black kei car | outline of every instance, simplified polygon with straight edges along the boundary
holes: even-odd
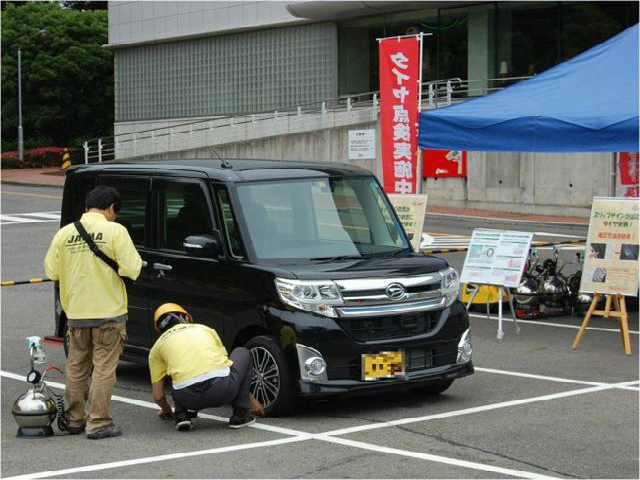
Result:
[[[61,226],[81,218],[86,193],[98,184],[118,188],[124,201],[117,220],[128,230],[145,264],[137,281],[128,287],[129,310],[128,341],[122,358],[144,364],[157,335],[150,322],[157,307],[166,302],[181,304],[196,320],[217,330],[228,350],[243,345],[251,349],[254,362],[252,392],[271,416],[290,413],[297,397],[320,397],[413,388],[436,394],[445,390],[456,379],[473,373],[468,315],[458,298],[459,286],[457,272],[442,259],[414,252],[392,206],[373,174],[366,170],[342,164],[209,159],[126,163],[122,162],[82,165],[68,170],[64,191]],[[62,337],[66,328],[66,318],[55,292],[56,333]]]

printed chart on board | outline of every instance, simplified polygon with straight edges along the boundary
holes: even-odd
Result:
[[[510,287],[517,287],[523,272],[532,240],[533,232],[524,232],[482,229],[477,229],[473,232],[461,274],[461,283],[483,284]]]

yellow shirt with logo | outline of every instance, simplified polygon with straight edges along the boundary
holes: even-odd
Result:
[[[160,336],[152,348],[149,355],[149,364],[152,383],[160,382],[167,375],[171,377],[173,384],[181,384],[195,378],[214,371],[229,368],[233,363],[228,357],[227,352],[216,331],[202,324],[179,324],[169,329]]]
[[[54,237],[44,260],[44,268],[48,277],[59,282],[61,306],[70,320],[87,320],[117,317],[126,314],[128,309],[126,289],[123,282],[110,266],[93,254],[72,223],[60,229]],[[80,221],[99,248],[109,257],[115,260],[119,266],[119,274],[135,280],[140,273],[142,261],[125,227],[115,222],[108,221],[102,213],[88,212],[83,215]]]

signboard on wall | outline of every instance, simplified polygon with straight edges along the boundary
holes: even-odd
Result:
[[[421,35],[406,37],[379,39],[380,109],[382,160],[384,187],[386,194],[417,194],[418,178],[417,147],[418,97],[420,70],[420,59]]]
[[[349,130],[348,135],[348,154],[350,160],[365,159],[376,159],[375,129],[370,129],[368,130]]]
[[[638,261],[639,243],[639,203],[637,199],[596,197],[593,201],[586,247],[580,290],[593,293],[610,294],[636,295],[638,288],[638,269],[640,265]]]
[[[421,241],[427,202],[427,195],[406,195],[390,194],[388,196],[404,228],[415,251],[420,251],[420,245]]]
[[[433,177],[437,178],[448,177],[467,177],[467,152],[455,150],[422,150],[423,166],[423,178]]]
[[[493,285],[514,288],[518,286],[527,260],[528,254],[533,236],[533,232],[525,232],[482,229],[474,229],[464,263],[460,282],[465,283]]]
[[[640,169],[639,152],[620,152],[618,161],[620,180],[620,184],[617,196],[621,197],[634,198],[640,197],[640,187],[639,183],[640,177],[639,171]]]

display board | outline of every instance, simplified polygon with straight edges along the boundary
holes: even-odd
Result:
[[[509,287],[513,288],[518,286],[526,263],[533,236],[533,232],[524,232],[500,230],[474,229],[464,263],[461,276],[461,283],[483,284]]]
[[[388,197],[393,205],[415,251],[419,251],[426,209],[428,195],[397,195],[389,194]]]
[[[580,290],[586,292],[606,294],[636,295],[638,290],[639,246],[639,203],[637,199],[631,198],[615,198],[595,197],[593,201],[586,247]]]

